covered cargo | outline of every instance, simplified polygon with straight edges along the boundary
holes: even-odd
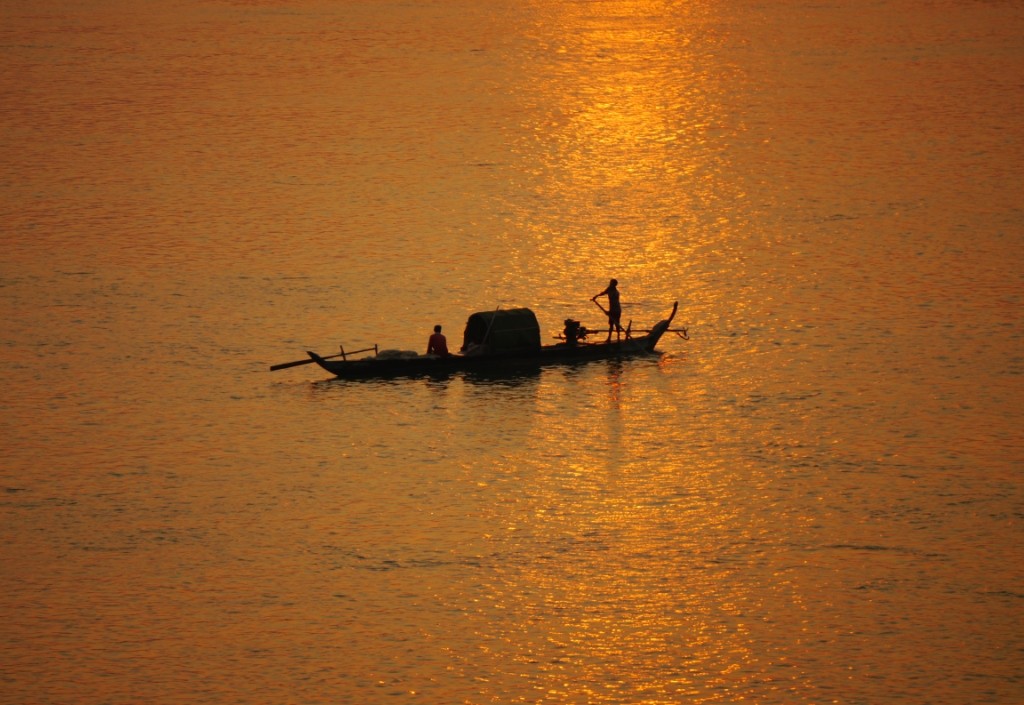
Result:
[[[473,313],[468,319],[465,330],[462,351],[482,350],[482,346],[486,346],[486,352],[491,354],[498,353],[535,351],[541,348],[540,328],[535,315],[530,309],[524,308],[510,309]]]

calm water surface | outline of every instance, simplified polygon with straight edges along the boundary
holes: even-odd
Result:
[[[0,0],[0,314],[0,441],[0,701],[7,703],[1018,703],[1024,701],[1022,391],[1024,8],[1001,0],[882,0],[870,3],[647,0],[399,3],[350,1],[14,2]],[[616,276],[635,327],[662,319],[676,299],[692,340],[664,339],[662,356],[499,379],[460,376],[360,384],[331,381],[310,366],[269,373],[269,364],[370,344],[420,351],[436,322],[456,340],[470,311],[532,306],[548,336],[569,316],[600,325],[590,297]]]

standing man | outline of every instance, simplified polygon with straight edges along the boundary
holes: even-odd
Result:
[[[428,344],[427,355],[437,355],[442,357],[446,357],[450,354],[447,347],[446,337],[441,333],[442,327],[440,324],[434,326],[434,333],[429,337]]]
[[[609,309],[605,312],[608,317],[609,323],[608,337],[606,342],[610,342],[612,331],[615,330],[617,339],[621,339],[621,333],[623,329],[620,322],[621,316],[621,308],[619,292],[617,289],[617,280],[613,278],[606,289],[594,296],[591,300],[597,303],[596,299],[601,296],[608,296]]]

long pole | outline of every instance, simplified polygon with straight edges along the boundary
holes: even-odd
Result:
[[[490,321],[484,338],[480,345],[486,344],[497,313],[500,309],[500,304],[492,314],[492,317]]]
[[[270,371],[274,371],[313,363],[315,361],[311,358],[302,360],[274,365],[270,367]],[[376,352],[377,346],[375,345],[374,347],[365,349],[348,352],[343,351],[337,354],[322,357],[321,359],[331,359],[373,350]]]

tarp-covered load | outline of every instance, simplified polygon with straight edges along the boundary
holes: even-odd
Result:
[[[462,352],[468,352],[479,346],[486,346],[487,353],[499,353],[536,350],[541,347],[540,328],[535,315],[531,310],[524,308],[481,312],[472,314],[467,321]]]

